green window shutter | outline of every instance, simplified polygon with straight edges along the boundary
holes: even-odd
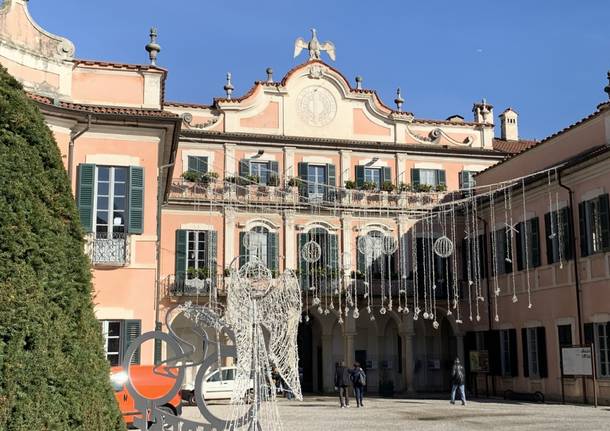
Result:
[[[247,159],[243,159],[239,161],[239,176],[243,178],[248,177],[250,174],[250,161]]]
[[[519,375],[518,370],[518,365],[517,342],[517,334],[516,329],[508,329],[509,337],[509,348],[510,358],[511,376],[516,377]]]
[[[274,272],[275,276],[279,270],[279,244],[278,233],[268,232],[267,235],[267,260],[269,268]]]
[[[392,182],[391,168],[389,167],[383,167],[381,173],[381,184],[388,181]]]
[[[459,174],[459,189],[467,188],[466,187],[466,181],[465,176],[466,172],[465,171],[461,171]]]
[[[580,202],[579,205],[579,233],[580,241],[581,257],[585,257],[588,256],[589,246],[588,242],[589,236],[587,232],[586,225],[586,202]]]
[[[355,166],[355,174],[356,184],[358,188],[362,187],[362,186],[364,182],[364,173],[365,167],[363,166]]]
[[[176,230],[175,253],[175,273],[176,283],[179,284],[183,283],[186,277],[187,253],[187,230]]]
[[[129,217],[128,230],[129,233],[139,234],[143,233],[144,214],[144,170],[142,167],[132,166],[129,169],[129,204],[128,219]]]
[[[554,239],[550,238],[551,234],[551,226],[552,220],[556,217],[551,213],[546,213],[544,217],[545,231],[546,254],[547,258],[547,263],[550,264],[554,263],[553,249],[553,245],[558,237],[557,231]]]
[[[574,233],[572,224],[571,213],[571,207],[564,207],[561,211],[561,220],[563,228],[563,258],[568,260],[573,258],[573,237]]]
[[[530,229],[528,233],[530,234],[530,240],[529,245],[531,248],[531,257],[532,267],[536,267],[540,266],[541,262],[540,251],[539,218],[535,217],[529,221],[530,225]]]
[[[527,335],[527,331],[526,327],[521,329],[522,347],[522,353],[524,377],[529,377],[529,371],[528,348]]]
[[[610,249],[610,210],[609,197],[608,193],[603,195],[599,196],[599,218],[601,230],[601,244],[602,250],[606,251]]]
[[[129,347],[134,340],[141,335],[141,320],[124,320],[122,327],[122,354],[121,363],[125,359],[124,356],[126,354]],[[134,353],[130,360],[130,364],[140,364],[140,347]]]
[[[95,164],[79,164],[78,169],[77,204],[81,223],[86,232],[93,232],[93,220],[94,216],[93,212],[94,204],[95,176]]]
[[[339,266],[338,240],[338,236],[335,234],[327,234],[328,246],[328,253],[329,260],[328,264],[333,271],[338,270]]]
[[[308,239],[308,235],[305,233],[297,234],[298,253],[299,259],[299,276],[301,281],[301,285],[302,289],[309,289],[309,268],[308,264],[302,256],[302,252],[303,246],[307,243]]]
[[[517,229],[518,231],[515,236],[516,242],[515,246],[516,250],[517,264],[517,270],[520,271],[524,268],[524,264],[525,260],[524,261],[523,245],[522,247],[523,241],[524,230],[525,224],[521,222],[517,224]]]
[[[298,175],[300,180],[299,189],[299,194],[304,197],[308,197],[308,163],[302,162],[298,162]]]
[[[210,266],[209,271],[210,277],[212,281],[212,285],[216,287],[217,263],[217,231],[206,231],[207,241],[207,253],[208,261]]]
[[[414,187],[419,185],[420,183],[420,170],[418,169],[412,168],[411,171],[411,185]]]
[[[357,257],[357,272],[363,275],[366,273],[366,255],[363,253],[357,248],[356,247]],[[356,238],[356,244],[358,244],[358,240],[360,239],[360,236]]]
[[[273,176],[275,176],[277,180],[277,184],[279,184],[279,165],[277,161],[269,161],[268,165],[269,173],[268,178],[268,182],[269,184],[269,179]]]
[[[436,170],[436,174],[437,184],[440,185],[446,185],[446,175],[445,170]]]
[[[593,323],[585,323],[584,326],[584,342],[589,345],[593,343],[594,339],[594,327]]]
[[[249,258],[246,248],[244,245],[244,239],[246,232],[241,231],[243,232],[239,232],[239,266],[241,267],[246,263]]]
[[[538,354],[538,358],[539,374],[540,378],[547,378],[548,376],[547,350],[546,341],[545,330],[544,326],[536,328],[537,334]]]
[[[334,200],[336,193],[336,170],[335,165],[331,164],[326,164],[326,174],[327,184],[326,195],[325,199],[329,201]]]

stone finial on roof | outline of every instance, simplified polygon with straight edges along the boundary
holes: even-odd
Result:
[[[362,84],[363,80],[362,76],[359,76],[359,75],[355,77],[356,87],[356,89],[361,90],[362,90]]]
[[[144,47],[149,54],[150,61],[151,65],[156,66],[156,62],[158,54],[161,50],[161,46],[157,43],[157,39],[158,33],[156,28],[152,27],[150,30],[150,42]]]
[[[233,93],[234,88],[231,81],[232,77],[231,73],[229,71],[226,75],[226,83],[223,88],[225,89],[227,99],[231,99],[232,91]]]
[[[273,83],[273,69],[270,67],[269,66],[266,70],[267,78],[267,83]]]
[[[402,105],[404,104],[404,100],[401,95],[401,91],[400,88],[397,88],[397,92],[396,93],[397,95],[394,101],[397,107],[397,111],[399,112],[402,112]]]
[[[607,74],[607,78],[609,83],[604,89],[604,91],[608,94],[609,100],[610,98],[610,71],[608,71]]]

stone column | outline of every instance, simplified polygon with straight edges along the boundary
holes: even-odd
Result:
[[[346,363],[346,366],[350,367],[355,361],[355,347],[354,343],[357,333],[356,326],[356,322],[351,312],[346,316],[344,318],[343,332],[344,336],[344,359]]]
[[[464,336],[461,334],[456,334],[457,352],[458,357],[459,357],[462,364],[465,364],[466,358],[465,359],[464,344]]]
[[[340,150],[340,176],[339,185],[340,187],[344,186],[345,182],[352,178],[351,157],[352,150]]]
[[[288,268],[294,270],[298,269],[297,260],[297,255],[296,251],[298,247],[294,220],[296,212],[292,210],[284,210],[283,214],[284,242],[284,269]]]
[[[282,183],[286,188],[289,178],[294,177],[298,175],[297,168],[294,164],[294,159],[295,147],[283,147],[283,171],[281,174],[281,179]]]
[[[352,252],[351,242],[352,238],[351,231],[352,233],[352,213],[348,212],[344,212],[341,216],[342,247],[341,248],[342,254],[340,262],[343,268],[346,269],[346,275],[344,272],[344,278],[349,279],[351,271],[356,260],[355,259],[356,257],[354,252]],[[344,257],[348,257],[347,261],[344,261]]]
[[[236,145],[234,144],[224,143],[224,171],[225,177],[230,176],[235,176],[238,171],[236,166],[237,162],[235,159],[235,149]]]
[[[408,183],[407,178],[408,178],[405,171],[405,163],[408,157],[407,153],[396,153],[396,176],[397,186],[399,186],[401,182]]]
[[[405,382],[406,392],[410,394],[415,393],[414,378],[414,338],[415,334],[414,330],[413,321],[410,314],[409,316],[404,317],[399,329],[399,333],[402,341],[402,362],[403,375]]]

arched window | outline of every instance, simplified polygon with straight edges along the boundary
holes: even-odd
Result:
[[[257,226],[248,231],[248,245],[244,244],[244,239],[246,232],[240,232],[239,243],[240,241],[240,266],[256,258],[260,259],[265,265],[275,273],[279,270],[278,259],[278,234],[263,226]]]
[[[308,232],[300,233],[297,236],[299,263],[299,274],[302,288],[308,288],[316,283],[320,283],[324,284],[326,280],[335,279],[339,277],[339,261],[338,240],[337,235],[329,232],[323,228],[317,227],[309,230]],[[310,241],[316,242],[320,247],[320,258],[315,262],[309,262],[304,259],[303,252],[303,247]]]
[[[393,278],[398,278],[398,253],[395,251],[390,257],[390,265],[388,269],[388,256],[383,253],[383,239],[387,234],[380,230],[373,230],[362,236],[369,236],[375,244],[371,244],[370,256],[368,260],[366,255],[359,250],[356,242],[356,250],[358,258],[357,263],[357,278],[363,278],[368,271],[373,279],[387,279],[389,275]],[[360,236],[356,239],[359,240]]]

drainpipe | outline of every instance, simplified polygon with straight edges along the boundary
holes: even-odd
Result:
[[[487,247],[488,229],[488,225],[487,221],[479,216],[476,218],[482,222],[484,227],[483,232],[484,237],[483,238],[484,260],[486,279],[487,300],[488,318],[488,331],[492,332],[492,317],[490,289],[490,280],[491,274],[489,268],[488,256]],[[496,394],[495,379],[492,375],[492,392],[495,397]]]
[[[87,125],[82,129],[76,132],[72,131],[70,135],[69,145],[68,152],[68,176],[71,184],[72,184],[73,172],[74,146],[77,139],[89,130],[91,125],[92,115],[88,113]]]
[[[576,238],[575,231],[576,227],[574,213],[573,197],[574,193],[572,189],[562,183],[561,170],[557,170],[558,185],[568,191],[570,209],[569,213],[570,217],[570,223],[572,227],[570,230],[573,261],[574,263],[574,275],[576,299],[578,336],[580,346],[584,344],[582,326],[581,303],[581,293],[577,251],[576,244]],[[582,380],[584,399],[585,404],[587,403],[586,380],[584,376]]]
[[[160,269],[161,233],[161,211],[164,193],[162,189],[163,175],[164,170],[174,165],[175,162],[169,164],[163,165],[158,168],[157,187],[157,210],[156,215],[157,219],[156,226],[156,262],[155,285],[155,330],[159,332],[162,328],[162,324],[160,320],[160,315],[161,291]],[[161,340],[156,338],[154,346],[154,361],[156,365],[161,357]]]

